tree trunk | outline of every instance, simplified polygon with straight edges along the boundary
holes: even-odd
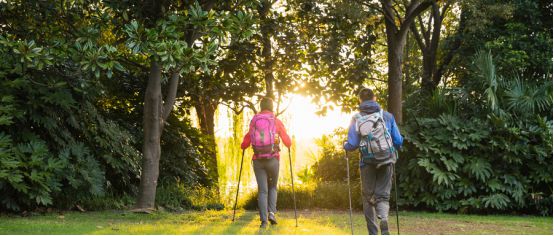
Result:
[[[442,72],[441,68],[445,66],[437,63],[437,56],[443,20],[446,13],[449,9],[453,1],[447,1],[443,6],[441,11],[437,2],[432,2],[432,9],[429,20],[433,22],[433,26],[431,28],[430,23],[426,29],[420,17],[419,20],[420,25],[419,29],[415,26],[415,22],[411,25],[411,29],[415,37],[422,52],[423,60],[422,88],[421,88],[424,94],[431,94],[438,86],[441,80]]]
[[[266,88],[266,97],[275,98],[273,84],[274,79],[273,70],[272,46],[271,43],[272,25],[271,20],[267,16],[272,5],[272,2],[265,0],[262,4],[258,9],[260,15],[261,23],[261,28],[260,26],[262,41],[262,49],[263,67],[264,77]]]
[[[139,189],[139,194],[136,206],[137,209],[141,209],[150,210],[154,208],[158,175],[159,175],[159,163],[161,151],[160,142],[163,124],[162,115],[161,71],[161,67],[155,62],[151,62],[151,69],[147,85],[144,102],[143,125],[144,133],[143,156],[141,179]]]
[[[406,43],[407,33],[416,16],[417,16],[432,4],[432,0],[421,2],[413,0],[406,6],[405,15],[404,19],[397,19],[393,6],[392,0],[381,0],[381,6],[384,14],[387,38],[388,58],[388,109],[394,116],[397,123],[401,125],[403,121],[402,112],[402,76],[403,56],[404,48]],[[397,27],[397,21],[401,23]]]
[[[460,16],[460,20],[457,31],[454,37],[454,41],[449,45],[447,53],[442,59],[433,76],[433,79],[437,85],[441,80],[442,76],[444,75],[446,71],[448,66],[454,57],[455,54],[460,47],[461,47],[463,36],[467,22],[467,12],[466,8],[464,4],[462,4]]]
[[[395,119],[398,124],[402,124],[402,94],[402,83],[403,79],[402,76],[403,54],[404,48],[406,41],[406,37],[396,37],[392,36],[387,39],[388,43],[388,100],[387,98],[388,105],[387,109],[394,115]]]
[[[219,186],[218,180],[219,180],[217,157],[217,146],[215,138],[215,121],[214,123],[216,106],[212,101],[201,96],[198,96],[195,100],[195,107],[200,126],[201,132],[209,137],[208,142],[213,147],[213,151],[210,155],[210,159],[208,165],[208,174],[213,180],[214,186]],[[219,188],[216,188],[218,195],[219,193]]]
[[[426,94],[430,94],[435,89],[437,85],[436,85],[433,80],[433,76],[436,66],[435,68],[436,62],[436,50],[433,50],[429,48],[424,48],[423,50],[422,48],[423,62],[423,67],[422,84],[421,84],[423,92]]]

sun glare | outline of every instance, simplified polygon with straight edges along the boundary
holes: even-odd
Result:
[[[331,133],[338,127],[347,128],[351,116],[340,111],[340,109],[329,110],[323,117],[316,114],[317,110],[317,106],[313,104],[309,98],[295,94],[291,96],[290,106],[284,115],[289,123],[284,125],[289,128],[289,132],[297,138],[297,139],[308,140],[321,137],[322,135]]]
[[[314,156],[319,150],[315,142],[316,139],[326,134],[330,134],[336,129],[340,127],[347,128],[352,115],[341,112],[339,107],[333,110],[328,110],[324,116],[317,115],[318,107],[312,103],[310,98],[296,94],[289,94],[280,106],[281,108],[287,107],[286,111],[278,117],[284,124],[289,135],[295,140],[296,146],[296,157],[295,169],[299,170],[304,167],[311,164],[315,161]],[[219,106],[217,115],[215,133],[218,138],[232,137],[232,119],[230,118],[231,110],[224,106]],[[250,120],[254,115],[252,111],[245,109],[243,124],[243,130],[246,134]]]
[[[297,141],[301,141],[312,140],[320,137],[325,134],[330,134],[338,127],[347,128],[350,121],[351,115],[341,112],[339,107],[333,110],[328,110],[324,116],[317,115],[317,106],[311,102],[311,98],[296,94],[290,94],[280,107],[288,107],[285,112],[278,117],[282,120],[290,136],[295,136]],[[219,106],[218,110],[216,128],[216,136],[221,137],[231,137],[232,123],[229,117],[230,110],[224,106]],[[249,122],[254,114],[249,110],[245,109],[244,123],[243,126],[245,133]],[[194,122],[197,126],[197,121]]]

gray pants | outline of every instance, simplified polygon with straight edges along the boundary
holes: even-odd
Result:
[[[260,216],[260,221],[268,221],[268,211],[274,213],[276,212],[277,194],[277,184],[279,172],[279,160],[275,158],[271,158],[267,159],[257,159],[253,161],[254,170],[258,187],[258,205]]]
[[[393,166],[390,164],[384,165],[377,168],[377,165],[372,164],[368,164],[360,168],[363,208],[369,234],[375,235],[378,234],[377,220],[376,216],[382,220],[388,221],[389,203],[390,194],[392,183]]]

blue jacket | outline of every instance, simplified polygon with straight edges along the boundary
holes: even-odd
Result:
[[[395,121],[394,117],[391,113],[384,111],[383,114],[387,130],[389,131],[392,137],[393,144],[398,151],[401,147],[403,142],[403,137],[402,137]],[[356,130],[356,122],[353,117],[351,121],[349,128],[347,142],[344,143],[344,149],[347,151],[352,151],[358,148],[361,140],[360,134]],[[374,101],[365,101],[360,104],[359,109],[361,113],[369,114],[380,111],[381,109],[380,105]],[[364,166],[364,163],[360,161],[360,167]]]

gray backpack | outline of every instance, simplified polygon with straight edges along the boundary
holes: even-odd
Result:
[[[383,111],[381,109],[380,111],[363,116],[359,113],[354,116],[356,123],[356,130],[361,136],[360,146],[359,149],[362,156],[362,160],[365,162],[385,162],[395,157],[394,153],[395,151],[390,133],[387,129],[383,115]]]

